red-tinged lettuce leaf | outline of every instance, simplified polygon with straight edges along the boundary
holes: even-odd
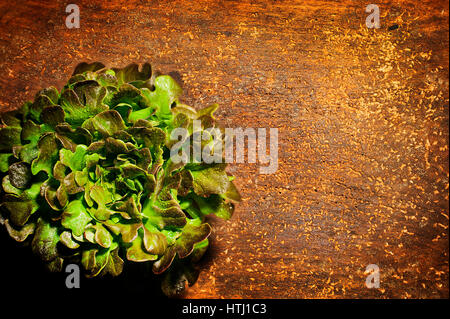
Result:
[[[1,114],[0,115],[0,124],[1,126],[20,127],[21,125],[21,118],[23,118],[21,112],[17,110],[12,110],[14,111],[8,111]]]
[[[234,204],[226,200],[222,196],[215,194],[211,195],[208,197],[202,197],[192,193],[187,197],[193,200],[197,204],[196,208],[200,211],[202,215],[208,215],[212,213],[216,214],[220,218],[227,220],[231,218],[234,211]]]
[[[17,226],[23,226],[28,220],[32,214],[34,212],[35,208],[32,201],[24,201],[17,197],[8,196],[2,204],[8,210],[11,222]]]
[[[119,154],[128,153],[129,151],[127,145],[124,141],[110,137],[108,137],[103,141],[105,141],[105,145],[104,143],[106,153],[109,154]]]
[[[75,151],[75,152],[70,151],[72,150],[64,149],[60,149],[59,154],[60,162],[64,165],[70,168],[73,172],[76,171],[80,171],[86,166],[86,162],[87,146],[82,144],[76,146]]]
[[[63,187],[59,187],[56,189],[55,182],[50,179],[46,181],[41,185],[41,196],[43,196],[47,204],[55,211],[61,211],[65,206],[67,204],[68,198],[67,192],[65,191]]]
[[[24,191],[20,189],[13,186],[10,182],[10,180],[9,175],[7,175],[3,177],[2,182],[2,188],[5,193],[12,195],[16,195],[18,196],[22,194],[23,192]]]
[[[91,243],[94,244],[96,243],[95,238],[96,229],[95,229],[94,225],[90,224],[85,228],[83,235],[83,241],[86,241]]]
[[[89,131],[81,127],[77,126],[76,128],[72,128],[68,123],[60,123],[55,128],[57,138],[60,140],[64,147],[69,149],[73,152],[75,152],[76,145],[81,144],[88,146],[92,143],[93,137]]]
[[[121,274],[123,270],[124,261],[123,260],[119,255],[119,248],[116,248],[110,252],[106,266],[103,269],[101,275],[104,275],[109,274],[114,277],[115,277]]]
[[[81,171],[75,171],[74,173],[74,177],[75,181],[78,186],[82,187],[87,184],[89,180],[88,177],[87,168],[85,168]]]
[[[176,255],[176,247],[177,246],[173,245],[167,248],[163,256],[159,259],[153,263],[153,265],[152,269],[155,274],[160,274],[167,270],[169,268],[173,261]]]
[[[35,223],[28,223],[22,227],[18,229],[14,226],[10,224],[7,218],[4,222],[4,223],[9,235],[18,242],[22,242],[26,240],[30,235],[34,233],[36,227]]]
[[[193,252],[195,244],[203,241],[209,236],[211,232],[211,228],[209,224],[205,223],[202,224],[199,220],[189,220],[189,222],[183,227],[181,235],[177,238],[174,245],[168,247],[162,257],[158,261],[154,263],[153,267],[153,271],[155,274],[159,274],[165,271],[170,265],[174,259],[176,254],[181,258],[185,258]]]
[[[69,124],[80,125],[86,120],[96,115],[101,112],[108,110],[108,106],[102,102],[106,95],[106,89],[94,81],[78,82],[72,89],[68,89],[62,92],[60,102],[60,104],[65,114],[65,119]]]
[[[125,125],[122,118],[118,112],[114,110],[107,110],[103,112],[98,114],[83,124],[83,127],[91,131],[98,132],[104,137],[112,136],[117,132],[125,129]]]
[[[195,244],[193,252],[191,253],[189,257],[191,261],[195,263],[201,260],[201,259],[206,252],[209,246],[209,241],[207,237],[206,239],[202,241]]]
[[[145,91],[146,95],[151,103],[157,107],[156,115],[163,118],[169,118],[171,115],[171,105],[178,100],[178,96],[182,93],[181,87],[176,83],[174,79],[167,75],[163,75],[156,77],[154,85],[155,88],[154,91]]]
[[[191,171],[193,179],[193,187],[195,193],[201,196],[208,196],[212,194],[221,194],[226,193],[229,187],[229,179],[227,174],[225,171],[225,164],[215,164],[199,170],[195,170]]]
[[[39,139],[38,146],[39,151],[38,156],[31,164],[31,171],[34,176],[41,171],[45,171],[49,176],[52,176],[53,167],[56,162],[58,158],[58,152],[59,148],[54,133],[47,133]]]
[[[213,104],[197,111],[197,119],[199,119],[206,116],[207,117],[214,118],[213,114],[218,108],[218,104]]]
[[[63,231],[60,235],[60,241],[67,247],[71,249],[76,249],[80,247],[80,244],[75,240],[74,239],[71,232],[69,231]]]
[[[87,278],[94,277],[100,273],[106,266],[109,260],[110,250],[108,249],[100,249],[95,248],[88,250],[83,250],[81,260],[82,265],[86,272]]]
[[[177,253],[180,258],[184,258],[188,256],[193,250],[195,244],[204,240],[209,236],[211,232],[211,228],[209,224],[205,223],[196,226],[193,222],[189,222],[183,228],[181,236],[177,239],[176,244],[176,249]]]
[[[57,104],[59,99],[60,95],[56,87],[50,86],[50,87],[40,90],[36,95],[35,99],[40,96],[44,96],[48,97],[52,104],[55,105]]]
[[[228,185],[227,191],[223,194],[221,195],[226,199],[236,203],[241,201],[241,196],[237,188],[231,180]]]
[[[78,185],[75,180],[75,175],[74,173],[70,173],[66,176],[65,176],[60,185],[57,191],[58,192],[57,194],[59,201],[60,199],[60,203],[63,207],[65,204],[61,201],[61,197],[59,196],[58,195],[63,195],[65,198],[64,192],[68,194],[66,195],[71,195],[79,193],[84,191],[84,188]]]
[[[39,125],[30,120],[28,120],[23,124],[23,128],[21,132],[21,139],[24,141],[28,141],[35,145],[37,145],[37,143],[40,137],[41,133],[43,133],[43,125]]]
[[[37,222],[37,226],[35,232],[31,245],[33,252],[41,258],[44,262],[50,262],[56,258],[58,258],[57,244],[59,240],[58,228],[50,223],[39,218]]]
[[[132,242],[138,235],[138,230],[143,226],[141,222],[137,222],[134,220],[124,220],[116,222],[110,219],[104,222],[104,226],[110,230],[113,234],[117,235],[121,235],[121,240],[126,243]]]
[[[101,224],[97,224],[94,226],[95,230],[95,237],[94,235],[95,242],[104,248],[108,248],[111,246],[113,239],[111,235],[108,230],[104,228]]]
[[[88,209],[93,215],[97,220],[104,221],[109,219],[110,215],[114,214],[116,212],[105,206],[110,203],[114,200],[113,194],[108,191],[105,187],[98,185],[93,185],[89,191],[89,195],[92,200],[97,203],[97,208],[92,207]]]
[[[16,226],[22,227],[28,220],[32,214],[36,212],[39,206],[36,200],[40,191],[40,187],[41,183],[38,182],[33,184],[27,189],[23,191],[16,188],[15,194],[11,193],[5,195],[1,204],[9,213],[9,218],[12,223]],[[9,190],[15,187],[7,184],[9,179],[3,178],[3,190]]]
[[[41,114],[44,109],[51,106],[56,105],[58,99],[59,93],[55,88],[49,88],[49,89],[38,92],[34,101],[29,107],[29,118],[36,121],[40,121]]]
[[[24,162],[17,162],[9,166],[9,170],[8,172],[10,184],[14,186],[14,187],[22,189],[26,188],[30,185],[31,181],[31,170],[29,164],[28,164]]]
[[[198,115],[197,116],[197,111],[193,108],[187,105],[179,103],[177,103],[175,107],[172,108],[172,112],[174,115],[181,114],[179,113],[186,115],[189,119],[194,120],[192,119],[197,119]]]
[[[51,126],[55,126],[59,124],[64,122],[65,114],[63,109],[58,105],[51,105],[53,106],[48,106],[43,109],[40,115],[40,118],[41,122],[47,124]]]
[[[145,120],[151,117],[155,112],[156,111],[154,107],[148,107],[135,111],[133,111],[129,112],[128,119],[129,122],[135,122],[139,120]]]
[[[0,153],[0,173],[4,173],[8,172],[9,168],[9,167],[14,159],[14,155],[11,153]]]
[[[20,139],[22,128],[20,127],[11,127],[7,126],[7,127],[0,128],[0,152],[11,151],[13,147],[13,146],[22,144]]]
[[[119,201],[115,202],[114,206],[116,211],[123,212],[128,216],[124,216],[124,214],[120,214],[125,218],[127,219],[136,218],[140,218],[141,216],[141,212],[142,206],[140,202],[140,196],[135,194],[133,194],[125,200],[123,201]]]
[[[183,227],[186,223],[186,217],[182,210],[178,207],[174,206],[167,208],[163,209],[158,207],[154,205],[149,201],[144,204],[142,212],[149,222],[156,227],[161,230],[168,227]]]
[[[89,222],[93,219],[88,213],[82,201],[83,200],[72,200],[67,206],[64,211],[62,215],[61,225],[66,228],[71,230],[73,234],[77,236],[81,236]]]
[[[30,120],[28,120],[23,124],[23,128],[21,134],[21,138],[24,142],[24,145],[18,145],[13,148],[14,152],[18,155],[15,156],[26,163],[30,163],[39,155],[38,143],[41,137],[46,133],[52,132],[52,128],[48,125],[44,124],[39,125]]]
[[[131,113],[140,110],[152,108],[150,103],[147,97],[143,95],[142,91],[132,85],[127,83],[122,83],[117,91],[112,94],[109,104],[111,108],[116,110],[121,114],[125,121],[132,122],[129,117]]]
[[[136,64],[131,64],[121,69],[117,68],[112,69],[114,72],[119,84],[120,85],[124,83],[129,83],[136,86],[138,88],[146,87],[150,87],[149,81],[151,77],[152,73],[151,66],[149,63],[146,63],[140,67],[140,66]]]
[[[95,62],[91,63],[82,62],[76,66],[72,75],[73,76],[78,74],[82,74],[86,72],[94,72],[102,69],[105,68],[105,65],[99,62]]]
[[[137,166],[143,169],[149,173],[149,169],[152,162],[152,154],[149,148],[145,147],[133,152],[137,158],[136,163]]]
[[[54,166],[53,169],[53,177],[61,182],[66,176],[67,174],[67,166],[64,165],[61,161],[57,161]],[[61,150],[60,151],[61,153]]]
[[[145,250],[151,254],[158,255],[163,255],[166,250],[168,245],[167,241],[166,236],[150,223],[146,223],[143,228],[144,232],[143,239]]]
[[[139,262],[152,261],[157,259],[158,257],[157,255],[151,254],[147,252],[144,245],[144,241],[143,237],[145,232],[141,229],[139,229],[138,234],[135,239],[131,242],[131,246],[127,248],[127,259],[131,261]]]

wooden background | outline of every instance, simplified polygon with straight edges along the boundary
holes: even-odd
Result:
[[[237,164],[229,167],[244,198],[231,221],[210,220],[213,225],[212,246],[203,263],[199,280],[189,291],[187,298],[449,298],[448,178],[449,108],[448,72],[449,46],[448,1],[377,1],[381,14],[381,29],[367,29],[365,25],[367,1],[138,1],[25,1],[1,0],[0,5],[0,110],[14,109],[42,88],[55,84],[60,89],[80,61],[100,61],[110,66],[121,67],[133,62],[151,62],[155,70],[169,73],[182,83],[185,92],[182,101],[197,108],[218,102],[221,106],[216,115],[225,127],[279,128],[279,170],[273,175],[259,175],[257,164]],[[64,22],[66,4],[76,2],[81,8],[81,25],[80,29],[67,29]],[[369,263],[380,266],[381,285],[379,289],[366,289],[364,270]],[[1,255],[3,267],[9,260]]]

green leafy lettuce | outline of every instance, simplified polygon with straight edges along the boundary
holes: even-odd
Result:
[[[100,63],[82,63],[76,67],[73,75],[61,91],[51,87],[38,92],[33,102],[27,102],[18,110],[1,114],[0,133],[1,221],[11,237],[20,242],[30,242],[32,249],[51,271],[61,271],[65,263],[76,261],[83,266],[86,276],[120,275],[126,261],[151,263],[154,274],[166,273],[161,287],[168,296],[184,291],[185,282],[192,285],[198,277],[193,266],[207,250],[211,227],[204,218],[211,213],[225,219],[229,219],[240,196],[223,164],[209,164],[193,162],[175,164],[170,160],[171,130],[184,126],[192,135],[192,121],[202,119],[202,130],[214,126],[214,105],[199,111],[178,102],[178,98],[182,91],[179,85],[168,75],[152,76],[150,64],[140,66],[133,64],[121,69],[109,69]]]

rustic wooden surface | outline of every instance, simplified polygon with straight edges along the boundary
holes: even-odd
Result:
[[[40,89],[52,85],[62,87],[77,63],[84,61],[101,61],[110,66],[124,66],[132,62],[151,62],[154,68],[174,75],[184,86],[183,102],[198,108],[216,102],[221,106],[217,114],[219,121],[226,127],[271,127],[279,129],[279,169],[274,175],[259,175],[256,164],[238,164],[231,167],[244,199],[230,222],[213,219],[212,246],[204,262],[199,280],[189,291],[187,298],[434,298],[449,297],[448,177],[449,107],[448,73],[449,37],[448,1],[376,1],[381,10],[381,29],[366,29],[365,22],[367,1],[173,1],[98,1],[76,1],[81,11],[81,29],[67,29],[64,22],[66,1],[2,1],[0,7],[0,110],[16,108]],[[366,289],[364,269],[369,264],[378,264],[381,275],[381,289]]]

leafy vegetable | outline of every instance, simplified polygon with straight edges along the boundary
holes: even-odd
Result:
[[[30,242],[32,249],[52,271],[61,271],[65,260],[77,260],[83,267],[87,277],[110,275],[117,276],[123,271],[124,261],[152,263],[154,274],[167,274],[162,281],[162,290],[168,295],[175,295],[184,290],[184,283],[193,284],[198,275],[194,266],[208,248],[211,227],[206,221],[206,215],[213,213],[224,219],[231,218],[235,203],[240,201],[239,193],[226,172],[224,164],[208,164],[193,162],[174,164],[170,158],[170,148],[174,142],[169,138],[173,130],[180,127],[188,129],[191,135],[193,121],[199,119],[205,123],[204,127],[213,127],[216,104],[199,111],[177,102],[182,89],[169,75],[152,76],[150,64],[139,65],[132,64],[122,69],[109,69],[100,63],[82,63],[76,67],[75,72],[60,92],[54,86],[40,91],[33,102],[27,102],[18,110],[1,114],[0,131],[0,176],[2,180],[0,211],[0,220],[12,238],[20,242]]]

